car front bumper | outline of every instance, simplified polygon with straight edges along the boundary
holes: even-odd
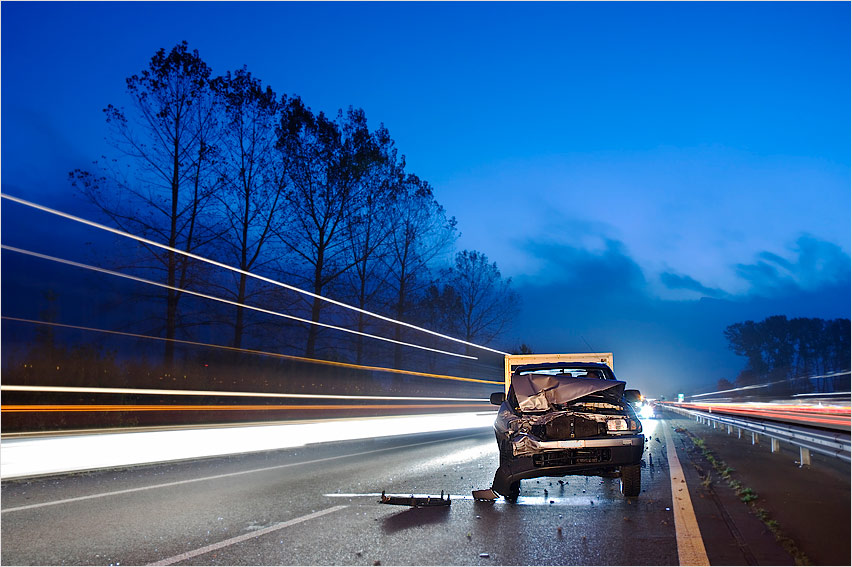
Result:
[[[518,480],[550,476],[554,477],[575,474],[592,473],[597,470],[612,469],[622,466],[639,464],[644,450],[644,436],[640,434],[602,439],[579,439],[556,441],[540,441],[530,437],[526,441],[526,446],[535,448],[535,452],[504,460],[496,472],[492,489],[505,496],[509,495],[510,485]]]

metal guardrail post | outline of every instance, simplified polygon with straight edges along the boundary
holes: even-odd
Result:
[[[717,428],[724,425],[730,434],[732,427],[737,428],[738,438],[742,437],[743,430],[751,433],[753,446],[759,444],[761,434],[770,438],[770,448],[773,453],[779,452],[781,441],[794,445],[800,449],[800,466],[811,465],[810,451],[813,451],[852,463],[849,434],[837,431],[827,431],[822,429],[767,420],[761,420],[730,415],[693,410],[667,405],[666,408],[688,417],[693,417],[700,423]]]

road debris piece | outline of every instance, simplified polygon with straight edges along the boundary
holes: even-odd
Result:
[[[432,496],[387,496],[383,490],[380,502],[384,504],[408,506],[415,507],[450,506],[450,497],[448,493],[444,499],[444,491],[442,491],[440,497]]]
[[[491,556],[487,553],[480,553],[479,556],[481,558],[488,558]]]
[[[497,499],[498,495],[490,488],[488,489],[480,490],[476,490],[472,491],[472,495],[475,500],[480,501],[493,501]]]

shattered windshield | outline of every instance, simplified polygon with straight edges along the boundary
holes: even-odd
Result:
[[[619,404],[624,390],[625,382],[601,378],[602,373],[597,369],[587,369],[595,372],[588,372],[584,369],[568,368],[560,368],[552,374],[540,372],[537,368],[533,373],[518,372],[512,375],[512,385],[520,410],[526,412],[556,409],[575,400],[585,399],[591,403]],[[596,394],[594,400],[587,398],[592,394]],[[593,377],[586,377],[591,373]]]
[[[519,369],[518,375],[537,374],[566,377],[571,378],[596,379],[606,380],[608,378],[601,369],[594,368],[538,368],[534,369]]]

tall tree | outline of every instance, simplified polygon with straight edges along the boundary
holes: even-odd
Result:
[[[518,295],[511,287],[511,278],[503,279],[495,262],[489,263],[487,256],[481,252],[465,250],[456,254],[454,266],[450,269],[446,280],[448,285],[454,288],[459,297],[458,327],[466,341],[488,344],[503,332],[518,313],[520,299]]]
[[[297,97],[286,104],[278,131],[278,148],[293,159],[289,174],[291,186],[287,199],[292,215],[290,228],[276,231],[281,241],[301,262],[304,270],[293,275],[302,277],[310,291],[321,297],[337,279],[353,265],[348,237],[350,233],[346,226],[357,221],[356,212],[361,208],[368,191],[363,181],[366,174],[381,157],[376,148],[363,111],[350,108],[347,113],[340,112],[334,121],[321,113],[314,115]],[[314,356],[318,331],[317,325],[310,325],[305,353]],[[310,307],[311,321],[318,323],[323,303],[319,297],[313,297]]]
[[[434,263],[449,251],[456,238],[455,218],[448,218],[442,206],[438,204],[428,183],[412,174],[408,174],[401,189],[393,203],[391,213],[394,225],[389,237],[390,253],[387,257],[390,287],[394,294],[391,306],[391,314],[398,320],[407,320],[410,307],[416,304],[416,300],[432,284]],[[396,346],[394,359],[395,367],[400,367],[402,360],[401,348]],[[397,325],[395,329],[395,340],[401,340],[403,327]]]
[[[747,357],[747,364],[748,376],[757,375],[761,375],[766,372],[767,366],[763,357],[761,333],[754,321],[749,320],[741,323],[736,323],[729,326],[725,329],[724,334],[729,343],[729,347],[735,354]]]
[[[209,172],[215,151],[215,130],[214,107],[209,84],[210,69],[195,50],[190,51],[185,41],[166,52],[163,48],[157,51],[143,71],[126,79],[127,92],[132,103],[131,111],[109,105],[104,111],[112,133],[112,142],[119,156],[101,165],[100,175],[80,170],[71,171],[72,183],[119,227],[128,232],[165,243],[172,248],[192,252],[209,241],[212,236],[201,220],[216,180]],[[168,288],[165,293],[165,363],[170,367],[174,357],[174,343],[179,317],[178,307],[182,290],[192,276],[190,262],[180,254],[149,247],[147,267],[164,273]],[[125,171],[120,165],[134,166]]]
[[[218,169],[222,189],[216,193],[225,230],[221,242],[229,258],[244,272],[250,272],[274,260],[274,255],[264,254],[283,214],[278,208],[285,197],[287,161],[275,148],[276,140],[275,131],[281,106],[270,86],[265,87],[244,68],[213,80],[212,86],[221,106],[223,116],[219,145]],[[247,275],[239,272],[236,276],[236,291],[231,293],[238,305],[233,322],[233,346],[240,349],[245,327],[244,304],[247,298]]]
[[[776,315],[757,323],[749,321],[728,326],[724,332],[730,347],[737,354],[747,357],[747,367],[736,380],[741,385],[757,383],[762,380],[786,381],[790,388],[808,392],[814,385],[811,379],[814,375],[849,370],[850,332],[848,319],[825,320],[800,318],[789,320],[784,315]]]
[[[393,141],[385,128],[381,127],[373,133],[374,143],[380,158],[374,162],[362,180],[366,190],[358,208],[354,212],[352,222],[347,223],[347,227],[351,267],[344,275],[345,294],[355,306],[365,310],[383,302],[388,276],[386,260],[390,250],[387,244],[393,227],[392,208],[391,204],[401,190],[405,164],[404,157],[398,157]],[[355,340],[357,363],[363,362],[364,339],[359,335]],[[360,312],[356,316],[356,327],[359,332],[366,332],[368,316]]]

